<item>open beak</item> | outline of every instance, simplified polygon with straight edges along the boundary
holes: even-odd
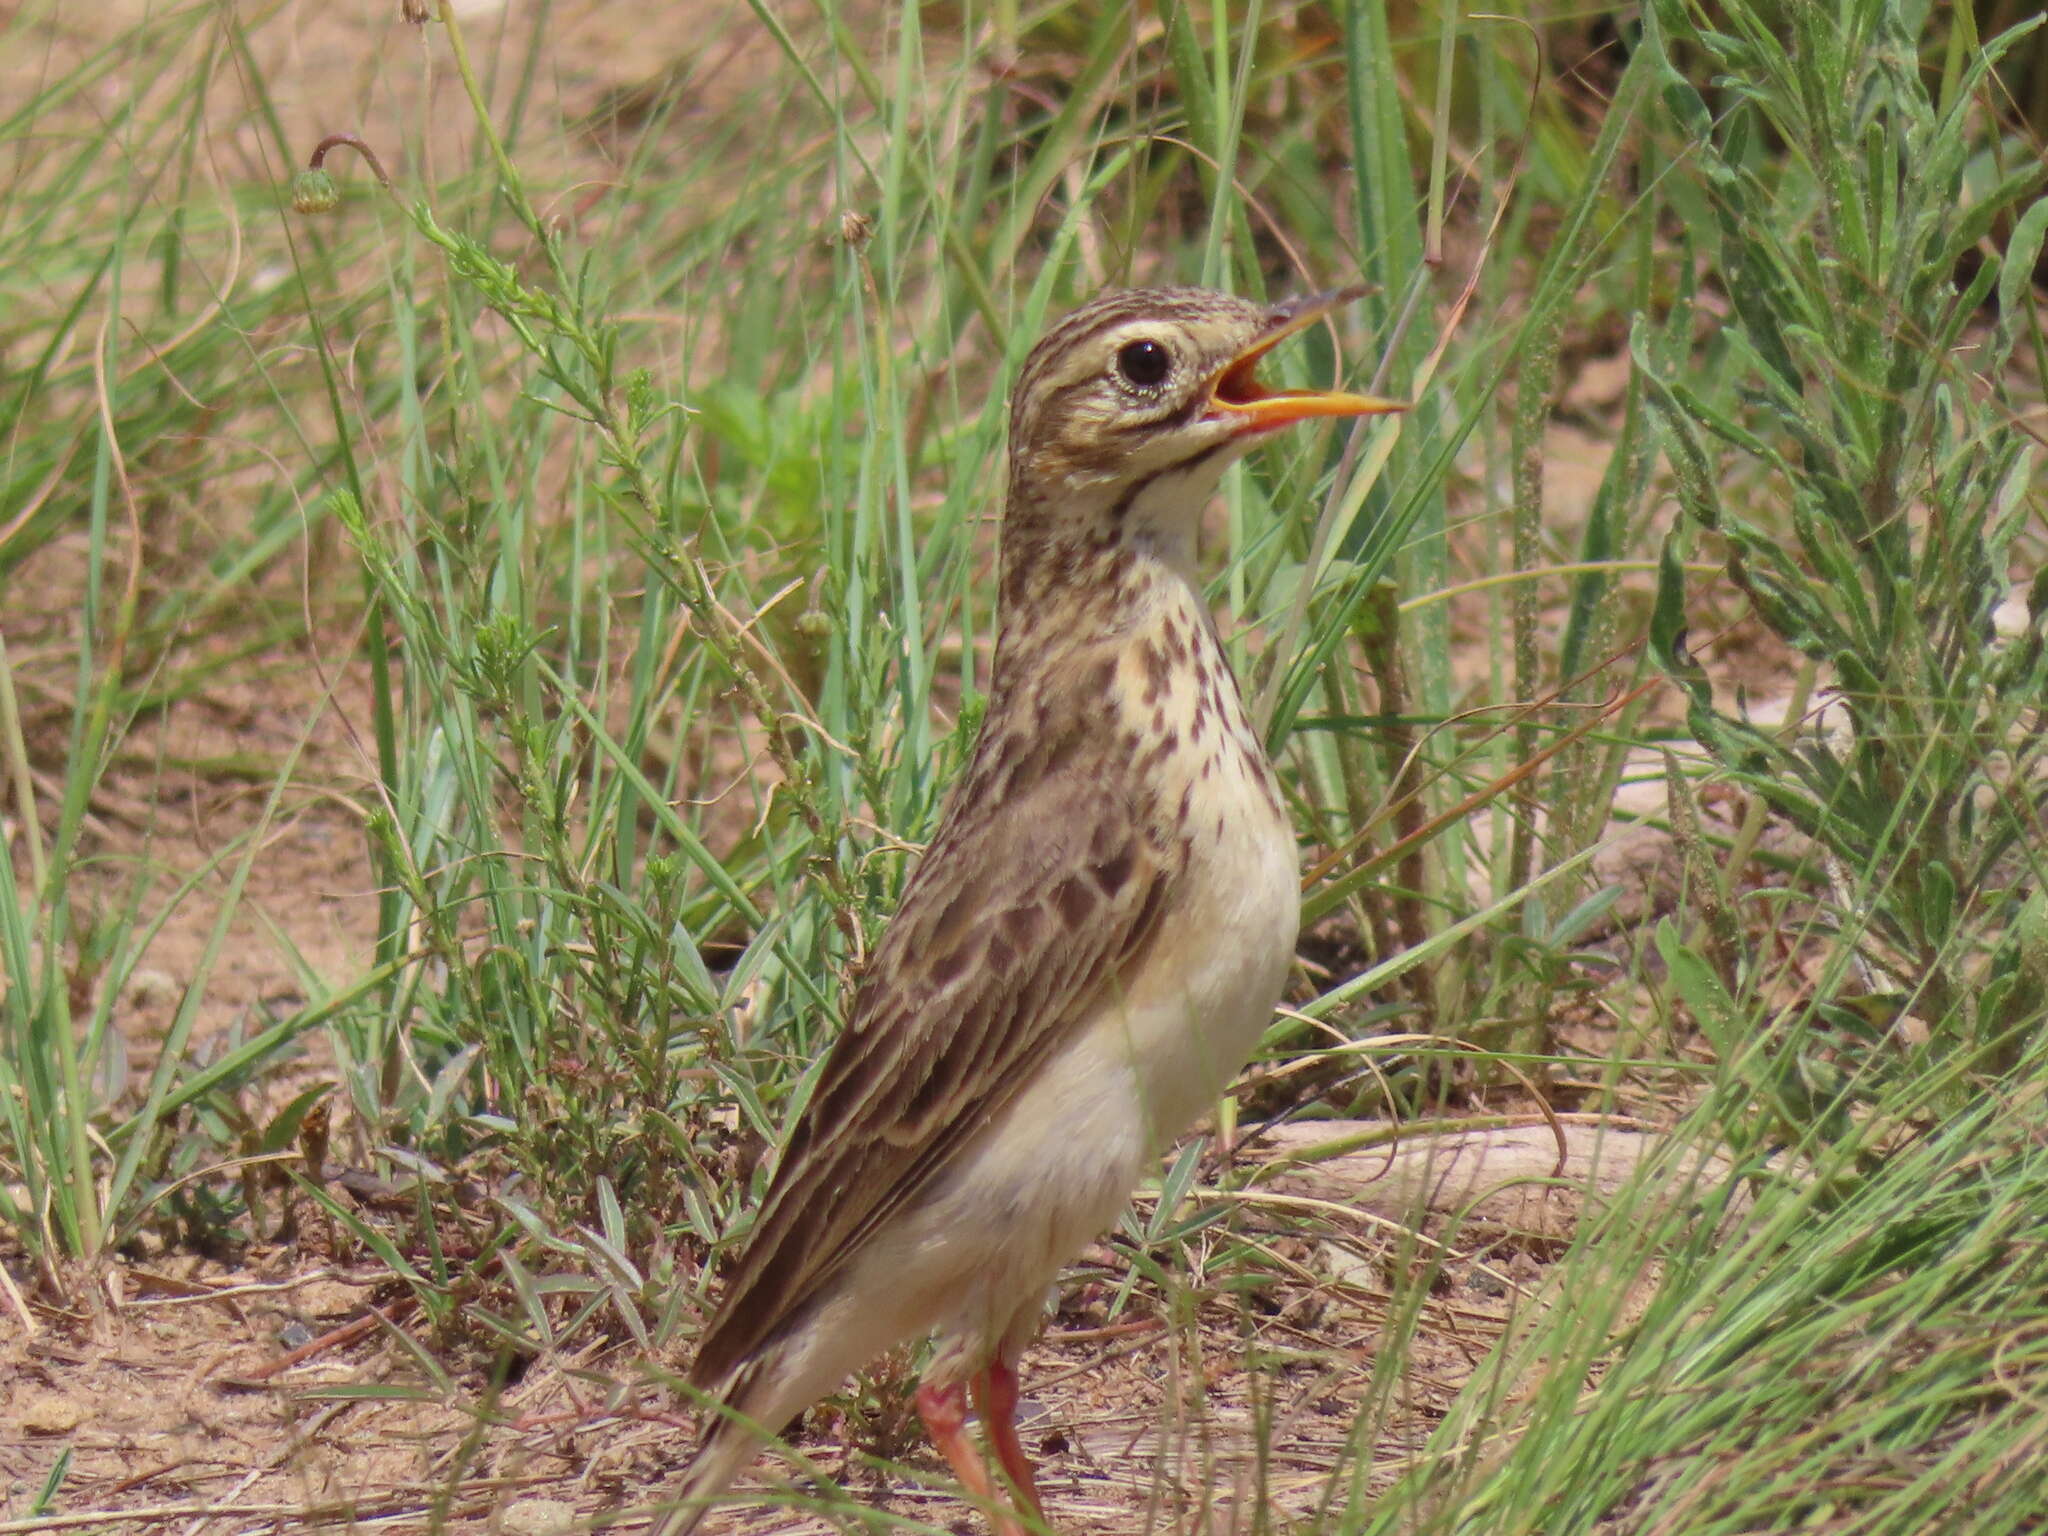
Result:
[[[1209,417],[1234,422],[1241,433],[1259,433],[1315,417],[1354,417],[1408,410],[1408,403],[1341,391],[1269,390],[1255,377],[1258,360],[1283,341],[1313,324],[1333,310],[1364,295],[1365,288],[1353,287],[1283,302],[1272,309],[1270,327],[1215,378],[1210,387]]]

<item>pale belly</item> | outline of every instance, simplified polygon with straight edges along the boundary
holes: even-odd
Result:
[[[1123,1070],[1131,1087],[1128,1109],[1142,1128],[1149,1155],[1161,1149],[1213,1104],[1250,1055],[1273,1016],[1292,958],[1299,928],[1299,874],[1293,835],[1278,815],[1225,818],[1220,831],[1199,805],[1190,820],[1199,851],[1188,873],[1188,896],[1159,938],[1154,955],[1120,1007],[1107,1010],[1090,1034],[1088,1051]]]

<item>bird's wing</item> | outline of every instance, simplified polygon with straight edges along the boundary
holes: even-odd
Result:
[[[1077,724],[1072,732],[985,742],[875,953],[815,1091],[782,1157],[745,1252],[701,1345],[691,1380],[714,1389],[774,1334],[1017,1093],[1108,996],[1150,943],[1183,868],[1151,807],[1137,803],[1130,767],[1094,745],[1104,733]]]

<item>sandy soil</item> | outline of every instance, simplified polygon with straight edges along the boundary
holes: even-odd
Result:
[[[297,1243],[251,1249],[230,1266],[179,1253],[119,1265],[71,1313],[0,1341],[0,1477],[19,1491],[35,1486],[61,1446],[71,1453],[64,1508],[103,1511],[106,1525],[203,1533],[334,1528],[553,1531],[646,1509],[674,1476],[689,1440],[672,1398],[631,1341],[590,1336],[571,1355],[537,1359],[493,1401],[484,1365],[447,1354],[382,1265],[325,1257],[317,1221]],[[1023,1423],[1056,1528],[1082,1536],[1149,1530],[1249,1530],[1255,1502],[1277,1514],[1308,1515],[1325,1495],[1379,1351],[1390,1296],[1388,1228],[1415,1217],[1417,1186],[1368,1157],[1285,1180],[1267,1212],[1248,1204],[1227,1231],[1266,1247],[1277,1278],[1243,1305],[1216,1299],[1171,1325],[1146,1287],[1113,1319],[1107,1310],[1122,1268],[1112,1249],[1095,1249],[1065,1288],[1059,1318],[1026,1359]],[[1578,1202],[1556,1199],[1540,1217],[1519,1206],[1448,1232],[1436,1217],[1424,1221],[1454,1248],[1401,1365],[1401,1437],[1371,1449],[1380,1477],[1400,1469],[1517,1307],[1526,1311]],[[870,1397],[862,1441],[901,1444],[901,1473],[846,1459],[844,1404],[812,1413],[799,1439],[803,1452],[860,1500],[957,1530],[973,1526],[899,1400],[883,1425]],[[840,1527],[778,1506],[714,1516],[711,1532],[824,1531]],[[1309,1238],[1285,1203],[1308,1199],[1350,1205]],[[1215,1230],[1186,1279],[1198,1290],[1225,1229]],[[1470,1183],[1437,1177],[1437,1205],[1464,1204]],[[765,1459],[747,1485],[779,1476]],[[1547,1162],[1551,1132],[1530,1131]]]

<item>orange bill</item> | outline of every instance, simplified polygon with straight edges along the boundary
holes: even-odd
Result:
[[[1261,432],[1316,417],[1354,417],[1408,410],[1408,403],[1342,391],[1269,389],[1256,378],[1258,361],[1281,342],[1307,328],[1338,307],[1362,296],[1366,289],[1353,287],[1285,302],[1274,308],[1272,327],[1225,368],[1210,385],[1210,415],[1237,421],[1244,432]]]

